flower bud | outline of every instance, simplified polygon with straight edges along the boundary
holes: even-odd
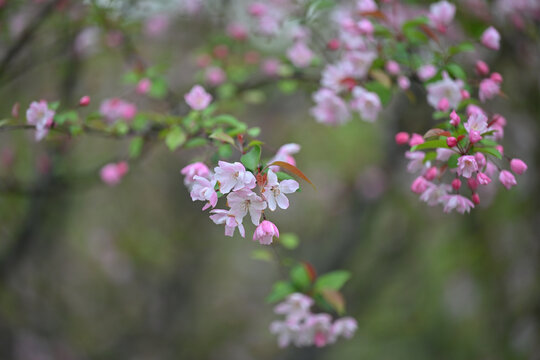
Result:
[[[253,241],[259,241],[259,243],[265,245],[269,245],[272,243],[273,237],[279,238],[279,231],[277,227],[271,222],[267,220],[263,220],[257,227],[254,233],[253,237]]]
[[[451,112],[450,117],[450,124],[456,127],[459,125],[461,120],[458,114],[454,111]]]
[[[407,141],[408,143],[410,137],[408,133],[404,132],[400,132],[395,135],[395,140],[396,144],[401,145],[407,144]]]
[[[499,181],[508,189],[509,189],[517,184],[517,182],[513,174],[506,170],[504,170],[500,172],[499,177]]]
[[[446,111],[448,110],[450,106],[449,102],[447,98],[442,98],[439,102],[437,106],[438,110],[442,111]]]
[[[89,105],[90,103],[90,97],[88,96],[83,96],[79,101],[79,106],[84,107]]]
[[[481,76],[485,76],[489,74],[489,67],[484,61],[478,60],[475,67],[477,73]]]
[[[478,187],[478,183],[475,178],[472,177],[467,180],[467,184],[471,190],[475,191]]]
[[[488,185],[491,181],[491,179],[485,174],[481,172],[478,172],[476,180],[477,180],[478,184],[483,185]]]
[[[446,140],[447,145],[451,148],[456,146],[458,142],[456,138],[454,137],[448,137]]]
[[[425,178],[430,181],[436,178],[437,174],[437,167],[433,166],[434,167],[429,168],[424,175]]]
[[[478,194],[479,193],[474,193],[471,198],[474,204],[476,205],[480,204],[480,198]]]
[[[453,189],[457,191],[458,190],[460,189],[462,183],[460,179],[456,178],[452,181],[452,183],[451,184]]]
[[[417,194],[421,194],[428,188],[429,184],[429,182],[422,176],[420,176],[415,179],[411,185],[411,191]]]
[[[513,172],[519,175],[523,174],[527,169],[528,168],[526,164],[526,163],[519,159],[515,158],[511,160],[510,165]]]

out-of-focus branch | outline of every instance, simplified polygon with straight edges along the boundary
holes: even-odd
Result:
[[[52,0],[44,6],[28,26],[8,49],[2,59],[0,59],[0,79],[5,74],[11,63],[18,54],[31,40],[43,23],[53,11],[55,7],[60,0]]]

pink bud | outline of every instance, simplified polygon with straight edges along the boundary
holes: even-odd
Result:
[[[504,170],[500,172],[499,177],[499,181],[508,189],[509,189],[517,184],[517,182],[513,174],[506,170]]]
[[[483,168],[486,164],[486,158],[482,153],[478,152],[475,155],[475,159],[478,165],[479,169]]]
[[[483,185],[488,185],[491,181],[491,179],[485,174],[481,172],[478,172],[476,180],[477,180],[478,184]]]
[[[400,132],[395,135],[395,140],[396,144],[401,145],[402,145],[406,144],[409,140],[410,137],[408,133],[404,132]]]
[[[405,76],[399,76],[398,79],[398,83],[399,87],[403,90],[406,90],[410,88],[410,80]]]
[[[398,75],[400,71],[400,67],[398,63],[395,61],[391,60],[386,63],[385,68],[388,73],[392,75]]]
[[[424,177],[420,176],[415,179],[411,185],[411,191],[417,194],[421,194],[428,188],[429,184],[429,183]]]
[[[136,88],[136,92],[139,94],[145,94],[149,91],[151,86],[151,82],[150,79],[146,78],[142,78],[138,83]]]
[[[502,145],[498,145],[494,147],[501,153],[499,154],[503,155],[504,153],[504,147]]]
[[[437,167],[433,166],[434,167],[429,168],[424,175],[425,178],[430,181],[436,178],[438,171],[437,172]]]
[[[335,38],[334,38],[330,40],[329,40],[327,44],[327,48],[330,50],[334,51],[339,49],[341,44],[340,43],[339,39]]]
[[[496,29],[492,27],[490,27],[486,30],[485,30],[481,37],[481,41],[483,45],[490,49],[495,50],[499,50],[500,46],[500,35]]]
[[[360,34],[369,36],[373,34],[375,29],[374,28],[374,27],[370,20],[364,19],[357,23],[357,27]]]
[[[437,106],[438,110],[442,111],[446,111],[448,110],[450,106],[449,102],[447,98],[442,98],[439,102]]]
[[[205,68],[205,67],[209,66],[212,60],[210,56],[207,54],[203,54],[199,56],[198,56],[196,60],[197,66],[201,68]]]
[[[472,177],[467,180],[467,184],[471,190],[475,191],[478,187],[478,183],[475,178]]]
[[[88,96],[83,96],[79,101],[79,106],[84,107],[89,105],[90,103],[90,97]]]
[[[461,120],[458,114],[453,110],[450,115],[450,124],[457,127],[460,123]]]
[[[461,180],[457,178],[455,178],[452,182],[451,184],[453,189],[457,191],[458,190],[459,190],[462,184]]]
[[[257,227],[254,233],[253,237],[253,241],[259,241],[259,243],[265,245],[269,245],[272,243],[273,237],[279,238],[279,231],[275,224],[267,220],[263,220]]]
[[[515,158],[513,159],[512,159],[510,163],[511,169],[513,172],[519,175],[522,175],[527,169],[528,168],[525,162],[519,159]]]
[[[486,76],[488,73],[489,75],[489,67],[484,61],[478,60],[476,64],[475,68],[477,72],[480,76]]]
[[[496,72],[495,72],[491,74],[490,79],[499,84],[503,82],[503,78],[501,74]]]
[[[410,147],[421,144],[425,142],[422,136],[416,133],[413,133],[409,142]]]
[[[19,116],[19,114],[20,104],[17,102],[13,105],[11,113],[14,118],[18,118]]]
[[[470,98],[470,94],[467,90],[463,89],[459,92],[461,93],[462,100],[466,100]]]
[[[215,47],[214,46],[213,52],[214,56],[219,59],[223,59],[227,57],[229,53],[229,50],[227,46],[222,44]]]
[[[478,194],[479,193],[474,193],[471,198],[474,204],[476,205],[480,204],[480,198]]]
[[[458,142],[456,138],[454,137],[448,137],[446,140],[447,145],[451,148],[456,146]]]

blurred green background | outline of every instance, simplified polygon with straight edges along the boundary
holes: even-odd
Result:
[[[270,156],[281,144],[295,142],[303,146],[296,164],[317,185],[317,192],[308,187],[290,197],[291,207],[272,216],[282,232],[297,233],[302,243],[293,256],[311,262],[320,273],[336,269],[349,269],[354,276],[344,288],[348,312],[360,324],[356,336],[323,349],[279,349],[267,326],[276,317],[264,299],[281,273],[275,264],[252,259],[251,252],[260,247],[248,239],[224,237],[222,226],[215,226],[200,209],[200,203],[192,203],[179,172],[198,151],[171,152],[163,145],[153,148],[117,187],[111,188],[97,182],[74,189],[67,187],[49,196],[24,196],[10,192],[0,193],[0,359],[247,359],[540,359],[540,190],[539,184],[540,46],[538,40],[508,24],[500,28],[503,36],[502,52],[474,54],[465,62],[480,56],[504,76],[503,91],[509,96],[493,103],[492,109],[504,115],[508,122],[503,142],[507,155],[520,157],[530,165],[526,174],[518,178],[518,186],[508,192],[499,185],[495,194],[481,194],[483,203],[469,215],[443,214],[441,208],[429,208],[408,190],[413,177],[406,173],[403,152],[392,140],[396,131],[423,132],[432,124],[429,108],[416,88],[418,102],[412,103],[404,94],[397,94],[376,124],[353,122],[339,128],[322,127],[309,117],[310,97],[304,94],[286,95],[270,88],[265,104],[249,105],[237,115],[252,126],[262,126],[265,155]],[[56,18],[46,22],[0,79],[0,102],[3,116],[9,116],[13,102],[21,101],[21,115],[30,101],[42,98],[75,105],[81,95],[91,94],[94,111],[102,99],[129,92],[120,75],[128,70],[119,52],[107,49],[82,60],[69,50],[79,29],[75,23]],[[129,143],[87,136],[64,142],[34,143],[31,134],[22,132],[0,132],[0,152],[14,154],[14,167],[0,167],[0,182],[13,177],[30,184],[37,179],[46,155],[55,171],[82,175],[126,151]],[[180,92],[191,86],[194,69],[193,53],[210,30],[204,20],[180,19],[162,40],[138,39],[137,46],[150,63],[166,61],[172,65],[167,75],[172,87]],[[127,94],[141,108],[155,108],[153,101]],[[24,239],[13,257],[11,250],[17,239]]]

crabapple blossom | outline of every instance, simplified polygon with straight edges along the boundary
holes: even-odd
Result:
[[[428,205],[433,206],[443,202],[444,197],[448,195],[451,190],[451,186],[445,183],[438,185],[432,184],[424,191],[420,197],[420,200],[426,202]]]
[[[137,111],[136,105],[125,101],[118,98],[111,98],[103,101],[100,106],[100,114],[104,117],[105,121],[111,124],[118,120],[130,120],[136,115]]]
[[[452,80],[448,74],[444,71],[442,80],[427,85],[428,96],[427,97],[428,103],[435,108],[438,109],[441,100],[446,99],[450,108],[455,109],[457,108],[462,99],[461,92],[461,85],[459,81]]]
[[[348,339],[352,338],[358,327],[357,321],[351,317],[342,317],[344,318],[337,319],[332,326],[331,332],[333,337],[343,336]]]
[[[490,26],[489,28],[484,31],[481,37],[481,41],[483,45],[492,50],[499,50],[500,46],[500,35],[499,33],[494,27]]]
[[[50,109],[49,108],[48,104],[45,100],[41,100],[38,102],[35,101],[31,103],[26,113],[27,123],[35,126],[35,140],[38,141],[42,140],[48,133],[50,127],[52,126],[55,113],[56,112]]]
[[[392,61],[388,61],[385,65],[385,68],[388,73],[392,75],[398,75],[400,72],[400,68],[399,64],[395,61],[391,60]]]
[[[199,200],[200,201],[208,201],[203,208],[203,211],[210,207],[214,208],[217,204],[218,198],[215,188],[217,180],[215,179],[210,180],[204,177],[198,176],[194,176],[194,183],[190,194],[193,201]]]
[[[190,91],[190,92],[185,95],[184,98],[187,104],[194,110],[203,110],[208,107],[208,106],[212,100],[212,95],[206,92],[204,88],[199,85],[195,85]]]
[[[214,209],[209,212],[213,214],[209,218],[216,224],[225,224],[225,236],[232,237],[236,228],[238,228],[239,232],[242,237],[245,237],[245,229],[242,223],[242,219],[237,218],[234,214],[232,214],[230,210]]]
[[[455,5],[452,4],[447,1],[440,1],[430,5],[430,12],[428,15],[432,26],[438,29],[439,31],[444,32],[446,31],[446,27],[450,25],[455,15],[456,9]]]
[[[412,152],[408,151],[407,153],[406,151],[405,157],[410,160],[408,165],[407,166],[407,170],[412,173],[418,172],[420,170],[424,168],[424,164],[423,162],[425,155],[425,153],[420,151],[416,151]]]
[[[136,89],[137,93],[142,94],[147,94],[150,89],[152,84],[150,79],[146,78],[142,78],[138,83]]]
[[[272,242],[274,237],[279,238],[279,231],[277,227],[271,222],[267,220],[263,220],[257,227],[254,233],[253,237],[253,241],[259,241],[260,244],[265,245],[270,245]]]
[[[478,165],[474,156],[469,155],[465,155],[458,158],[458,169],[457,167],[458,174],[466,178],[470,178],[473,174],[474,172],[478,171]]]
[[[470,133],[475,130],[478,134],[481,134],[487,131],[488,127],[487,117],[482,113],[474,113],[469,116],[469,117],[467,121],[464,125],[465,129]]]
[[[264,74],[268,76],[275,76],[278,74],[281,64],[281,62],[277,59],[270,58],[263,61],[261,67]]]
[[[513,172],[519,175],[521,175],[526,172],[527,168],[528,168],[525,162],[519,159],[515,158],[510,161],[510,165]]]
[[[223,161],[218,161],[218,167],[214,167],[215,177],[219,184],[220,192],[227,195],[231,190],[236,191],[244,188],[249,189],[253,189],[256,185],[256,180],[253,174],[245,169],[244,165],[239,162],[231,163]]]
[[[297,67],[302,68],[309,66],[314,58],[314,54],[304,42],[298,41],[294,45],[287,50],[287,56],[290,61]]]
[[[421,81],[426,81],[434,77],[437,73],[437,69],[434,65],[430,64],[426,64],[417,69],[417,74]]]
[[[181,170],[181,174],[185,176],[184,181],[184,185],[189,186],[195,182],[194,177],[196,176],[203,177],[209,179],[210,177],[210,171],[208,167],[204,163],[200,162],[195,162],[185,167]]]
[[[124,162],[120,162],[116,163],[111,163],[106,165],[101,169],[100,174],[101,180],[108,185],[111,186],[117,185],[121,180],[127,173],[129,169],[128,163]]]
[[[484,61],[478,60],[476,63],[475,68],[478,74],[482,76],[485,76],[489,74],[489,67]]]
[[[283,314],[293,318],[300,318],[304,317],[308,314],[311,307],[314,303],[313,299],[306,295],[299,293],[293,293],[287,297],[286,301],[279,304],[273,309],[276,314]]]
[[[424,138],[419,134],[413,133],[409,142],[409,145],[412,146],[418,145],[424,143]]]
[[[88,96],[83,96],[79,101],[79,106],[84,107],[89,105],[90,103],[90,97]]]
[[[242,219],[249,213],[251,220],[254,225],[259,225],[260,220],[263,210],[267,208],[267,203],[262,198],[252,191],[244,187],[243,189],[232,192],[227,196],[227,202],[231,209],[230,213],[239,219]]]
[[[417,194],[421,194],[429,187],[431,183],[425,178],[422,176],[418,176],[413,182],[411,186],[411,191]]]
[[[444,209],[443,211],[447,213],[453,210],[455,210],[463,215],[465,212],[470,212],[470,209],[474,208],[474,203],[466,197],[459,195],[448,195],[443,198]]]
[[[381,109],[381,102],[377,94],[373,92],[370,92],[362,87],[358,86],[353,89],[353,99],[351,102],[351,108],[359,112],[362,119],[369,122],[373,122],[377,119],[379,112]]]
[[[457,127],[460,124],[461,120],[459,116],[455,111],[456,110],[453,110],[450,115],[450,124]]]
[[[486,100],[494,98],[500,91],[500,87],[499,83],[496,82],[489,78],[481,81],[479,89],[479,99],[483,102],[487,101]]]
[[[278,181],[277,176],[270,168],[267,174],[267,182],[262,192],[262,197],[266,200],[268,204],[268,208],[272,211],[276,210],[276,206],[278,206],[282,209],[287,209],[289,206],[289,201],[285,195],[296,192],[299,188],[299,184],[294,180],[284,180],[280,182]]]
[[[397,80],[398,82],[399,87],[403,90],[406,90],[410,88],[410,81],[408,77],[404,76],[399,76]]]
[[[509,189],[517,184],[517,182],[513,174],[510,172],[506,170],[502,170],[499,175],[499,180],[503,185],[505,187],[509,190]]]
[[[207,68],[205,76],[206,76],[206,80],[209,84],[213,86],[217,86],[223,83],[226,79],[226,75],[224,71],[221,68],[217,67],[211,67]]]
[[[400,132],[395,135],[395,140],[396,144],[401,145],[407,144],[409,140],[410,136],[407,132]]]
[[[338,96],[331,90],[322,88],[313,95],[313,97],[317,105],[310,110],[312,114],[318,122],[330,125],[340,125],[349,121],[351,117],[348,107],[344,100]]]
[[[478,183],[478,184],[483,185],[487,185],[492,182],[491,181],[490,177],[488,177],[485,173],[479,172],[478,173],[476,179]]]

